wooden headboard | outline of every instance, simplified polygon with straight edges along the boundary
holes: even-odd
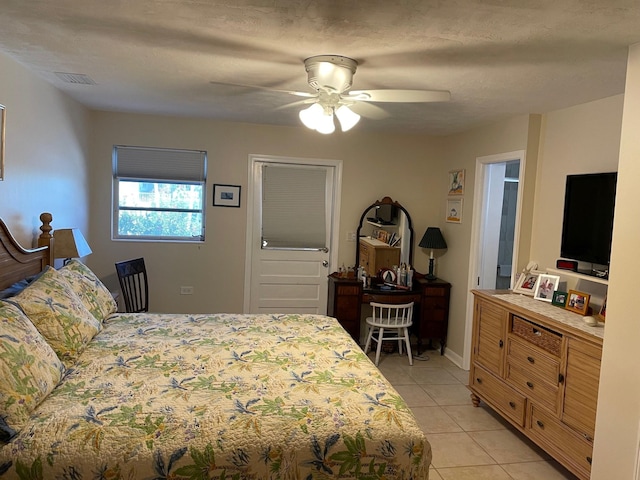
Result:
[[[53,265],[53,255],[51,255],[51,248],[53,244],[50,223],[52,219],[51,214],[47,213],[43,213],[40,217],[43,224],[40,228],[42,232],[38,240],[39,247],[34,249],[26,249],[19,245],[4,222],[0,218],[0,290],[6,288],[19,281],[43,271],[47,265]]]

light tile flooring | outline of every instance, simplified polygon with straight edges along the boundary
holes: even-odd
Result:
[[[381,355],[378,368],[393,385],[409,405],[432,446],[433,458],[430,473],[431,480],[577,480],[574,476],[482,403],[480,407],[473,407],[468,388],[468,372],[459,368],[437,351],[431,350],[422,353],[427,360],[414,359],[414,366],[409,366],[407,357],[394,353]],[[374,361],[375,353],[370,352],[369,357]]]

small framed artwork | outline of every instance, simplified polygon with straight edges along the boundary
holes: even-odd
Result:
[[[565,307],[566,309],[582,315],[584,316],[587,313],[589,304],[590,294],[589,294],[574,290],[569,290],[567,302]]]
[[[535,271],[528,271],[530,272],[525,272],[520,275],[513,290],[514,293],[521,293],[526,295],[533,296],[536,290],[536,284],[540,273]]]
[[[5,106],[0,104],[0,181],[4,180],[4,174],[5,140],[5,131],[6,115],[6,111]]]
[[[464,195],[465,170],[463,169],[449,171],[449,184],[448,195]]]
[[[553,294],[558,287],[560,281],[560,277],[555,275],[541,274],[538,279],[538,281],[535,288],[534,297],[536,299],[548,302],[552,302],[553,298]]]
[[[454,199],[447,199],[447,207],[446,222],[452,223],[456,223],[460,224],[462,221],[462,198],[456,198]]]
[[[552,305],[557,306],[563,308],[565,308],[567,301],[568,294],[567,292],[559,291],[553,291]]]
[[[606,296],[601,307],[598,314],[598,318],[601,322],[605,322],[606,314],[606,309],[607,299]]]
[[[241,186],[234,185],[214,184],[213,199],[213,206],[236,207],[240,207],[240,202]]]

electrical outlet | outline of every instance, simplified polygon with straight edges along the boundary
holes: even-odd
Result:
[[[180,294],[183,295],[192,295],[194,291],[193,286],[181,286],[180,289]]]
[[[356,232],[347,232],[347,238],[346,238],[348,242],[355,242],[356,240]]]

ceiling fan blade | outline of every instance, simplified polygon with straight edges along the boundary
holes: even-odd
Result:
[[[427,102],[442,102],[449,101],[451,96],[449,91],[413,90],[389,89],[380,89],[378,90],[363,90],[349,91],[345,98],[353,98],[361,101],[380,102],[418,103]]]
[[[313,97],[314,98],[307,98],[286,104],[275,108],[274,110],[281,110],[290,108],[303,105],[308,105],[317,101],[317,98]]]
[[[389,113],[380,107],[375,105],[364,102],[357,102],[347,104],[350,109],[354,112],[366,118],[369,118],[377,120],[383,119],[389,117]]]
[[[222,82],[210,81],[210,84],[222,86],[227,87],[236,87],[250,89],[254,89],[272,92],[279,93],[287,94],[302,97],[309,98],[316,97],[316,93],[309,92],[305,92],[289,90],[283,90],[269,87],[236,83],[228,83]]]

